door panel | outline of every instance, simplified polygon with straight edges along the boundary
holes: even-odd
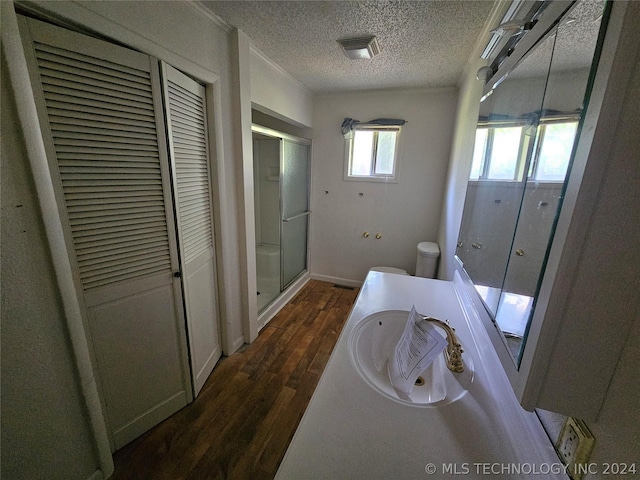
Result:
[[[185,405],[192,397],[187,356],[180,283],[173,275],[178,266],[160,88],[157,60],[134,51],[31,19],[20,18],[20,23],[51,174],[56,189],[70,257],[86,309],[104,409],[115,449],[120,447]]]
[[[190,349],[192,360],[193,373],[197,394],[213,369],[221,354],[219,339],[217,319],[217,306],[214,295],[211,290],[213,281],[215,277],[215,266],[209,253],[205,253],[194,259],[192,267],[185,277],[185,290],[186,304],[188,304]]]
[[[283,290],[299,276],[307,267],[307,247],[308,225],[308,214],[306,214],[282,223],[282,244],[281,248],[282,256],[282,288]]]
[[[187,403],[186,393],[182,385],[181,355],[175,321],[176,304],[171,282],[166,282],[160,287],[96,306],[89,309],[97,361],[103,386],[104,399],[109,409],[110,419],[114,427],[113,434],[115,445],[123,445],[140,435]],[[140,412],[146,412],[151,404],[155,407],[153,411],[145,414],[144,420],[139,419]]]
[[[282,180],[281,193],[283,201],[283,205],[282,214],[285,219],[308,211],[309,201],[309,192],[310,148],[308,145],[298,144],[292,141],[284,139],[282,143],[282,173]]]
[[[177,219],[179,246],[183,269],[183,283],[188,330],[194,394],[198,394],[221,355],[221,349],[216,294],[216,277],[215,258],[207,128],[204,87],[170,66],[162,65],[170,153]]]

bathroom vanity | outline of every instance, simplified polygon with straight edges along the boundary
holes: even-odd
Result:
[[[474,314],[465,310],[462,300],[465,296],[458,277],[452,282],[370,271],[315,392],[296,432],[277,474],[277,479],[387,479],[448,478],[463,474],[467,478],[567,478],[551,443],[534,413],[523,410],[515,396],[484,327]],[[398,398],[383,385],[386,366],[381,364],[380,351],[394,346],[402,331],[394,323],[405,323],[401,313],[414,307],[422,314],[448,321],[462,345],[465,372],[457,374],[446,369],[437,361],[423,373],[425,386],[415,386],[408,401]],[[379,332],[371,329],[384,328],[387,323],[392,329]],[[380,349],[379,342],[386,342],[386,347]],[[380,370],[381,376],[375,377],[376,370]]]

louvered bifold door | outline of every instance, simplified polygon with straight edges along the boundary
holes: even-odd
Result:
[[[221,355],[216,288],[216,277],[212,207],[211,183],[204,87],[170,66],[163,64],[162,69],[171,163],[179,246],[181,256],[183,285],[187,320],[192,376],[195,396],[199,392]]]
[[[192,399],[180,283],[173,273],[179,270],[172,205],[158,61],[149,56],[83,35],[29,19],[20,18],[21,28],[53,181],[57,190],[71,263],[77,273],[78,290],[86,309],[102,399],[115,448],[125,444],[185,405]]]

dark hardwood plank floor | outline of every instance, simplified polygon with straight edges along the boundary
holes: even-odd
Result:
[[[111,479],[229,479],[248,480],[273,478],[322,373],[357,295],[358,290],[334,286],[329,283],[311,280],[292,301],[285,306],[261,332],[256,341],[230,356],[221,359],[195,401],[114,454],[115,471]]]

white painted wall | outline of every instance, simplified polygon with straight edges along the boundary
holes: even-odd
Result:
[[[93,433],[87,416],[58,288],[21,130],[3,51],[1,73],[2,130],[1,243],[1,332],[1,405],[2,477],[16,479],[51,478],[81,479],[89,477],[100,468],[94,449]]]
[[[475,140],[475,132],[479,111],[479,102],[482,95],[483,84],[474,77],[479,68],[485,65],[484,61],[479,59],[469,62],[459,84],[459,93],[457,103],[454,131],[452,138],[451,153],[446,177],[440,221],[440,226],[437,238],[441,253],[438,277],[445,280],[453,280],[454,268],[454,259],[465,199]]]
[[[402,268],[413,274],[415,269],[417,243],[424,241],[436,241],[438,231],[454,122],[457,94],[454,88],[426,91],[387,91],[318,96],[314,101],[314,112],[310,250],[312,276],[349,284],[357,284],[363,281],[369,268],[378,265]],[[344,140],[339,127],[346,116],[364,121],[382,117],[399,118],[409,121],[401,130],[398,160],[398,183],[379,183],[347,181],[343,180],[344,164]],[[371,232],[368,238],[362,237],[365,231]],[[377,233],[382,235],[381,239],[374,238]]]
[[[313,98],[310,91],[252,45],[250,53],[250,71],[251,101],[255,109],[300,127],[312,127],[312,113]]]
[[[257,291],[256,260],[255,202],[254,198],[253,145],[251,126],[250,43],[249,37],[240,30],[236,28],[232,34],[232,56],[231,69],[234,86],[233,103],[236,114],[233,124],[234,130],[234,143],[237,154],[235,163],[238,194],[238,220],[239,232],[238,236],[240,259],[238,266],[240,273],[241,288],[240,290],[243,313],[242,323],[245,343],[250,343],[256,340],[259,330],[256,294],[252,293]]]
[[[233,33],[232,54],[232,73],[236,88],[233,100],[237,115],[235,125],[235,142],[237,153],[237,183],[239,190],[239,223],[241,300],[244,313],[243,322],[244,338],[247,343],[252,342],[257,337],[260,325],[258,319],[257,300],[252,292],[257,291],[256,260],[255,246],[257,242],[255,201],[254,196],[254,164],[251,125],[255,111],[273,121],[293,125],[299,129],[311,126],[312,97],[309,91],[251,44],[250,38],[237,28]]]

